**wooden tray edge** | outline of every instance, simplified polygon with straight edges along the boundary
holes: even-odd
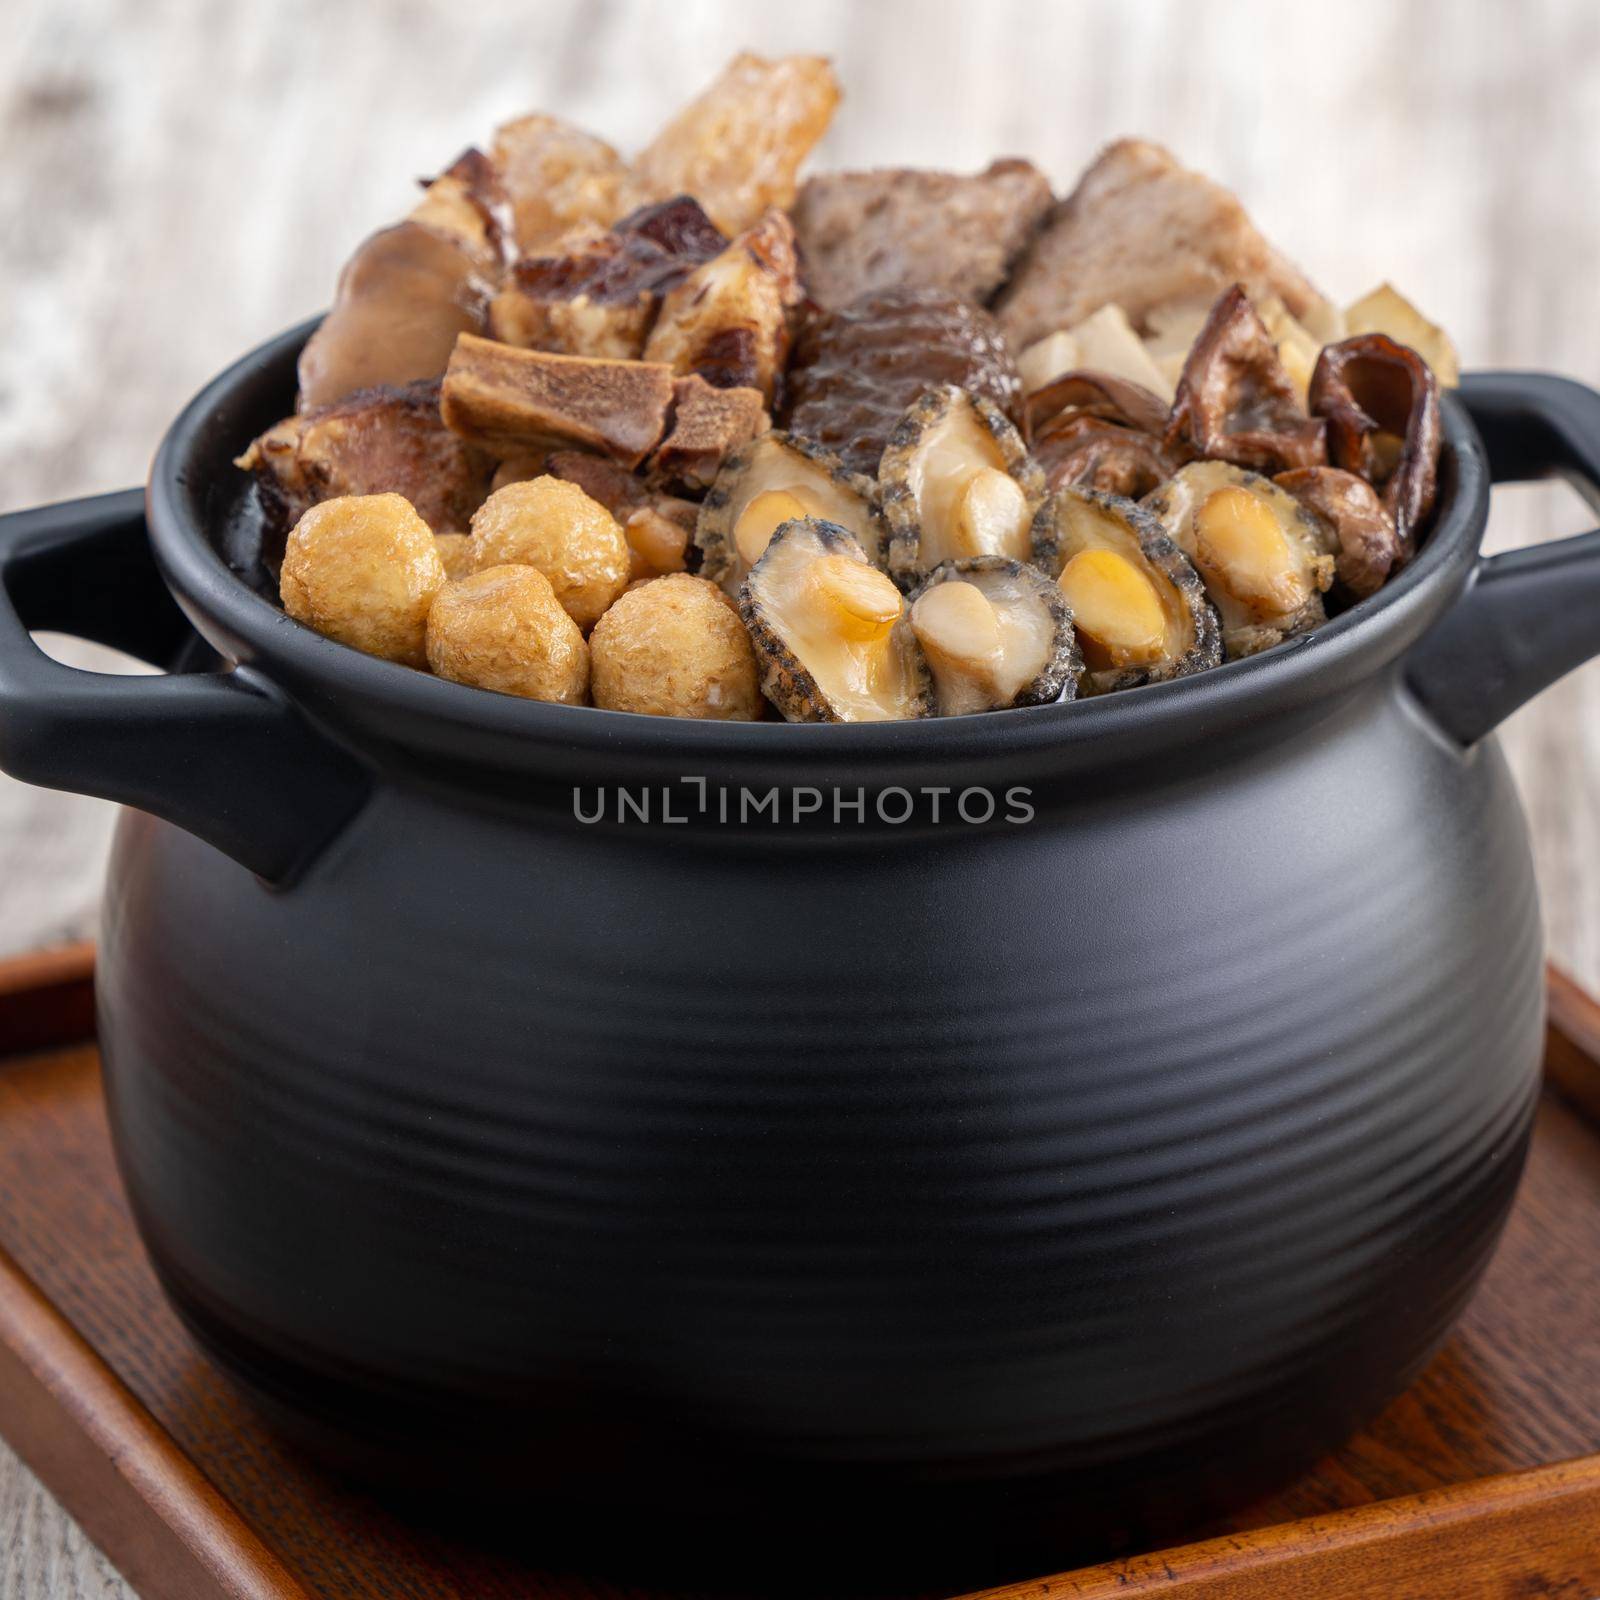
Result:
[[[306,1591],[7,1253],[0,1249],[0,1432],[145,1600],[311,1600]]]
[[[0,961],[0,1058],[77,1043],[95,1035],[93,980],[95,951],[92,943],[82,943]]]
[[[1316,1600],[1371,1600],[1372,1595],[1404,1595],[1409,1600],[1472,1600],[1479,1596],[1576,1594],[1567,1585],[1600,1577],[1600,1456],[1592,1456],[1287,1523],[991,1590],[964,1600],[1094,1600],[1181,1590],[1185,1600],[1280,1600],[1287,1594],[1315,1595]],[[1519,1537],[1508,1542],[1506,1526],[1514,1521]],[[1552,1573],[1554,1561],[1569,1565]]]

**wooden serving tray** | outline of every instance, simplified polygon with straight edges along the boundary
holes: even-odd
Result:
[[[405,1597],[409,1600],[666,1600],[491,1551],[400,1517],[280,1445],[194,1349],[163,1300],[138,1243],[118,1185],[103,1113],[93,1032],[91,950],[82,947],[0,966],[0,1430],[147,1600],[300,1600],[304,1597]],[[1504,1242],[1464,1322],[1420,1380],[1369,1429],[1303,1479],[1196,1543],[992,1591],[990,1600],[1176,1594],[1183,1600],[1487,1600],[1583,1600],[1600,1592],[1600,1005],[1552,971],[1546,1091],[1526,1180]],[[775,1586],[758,1570],[736,1593],[755,1597]],[[860,1594],[843,1573],[832,1597]]]

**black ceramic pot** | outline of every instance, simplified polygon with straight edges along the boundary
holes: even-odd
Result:
[[[0,520],[0,764],[26,779],[127,801],[107,890],[99,984],[108,1094],[122,1172],[151,1256],[188,1324],[226,1369],[323,1450],[526,1496],[800,1510],[953,1501],[975,1519],[1034,1498],[1093,1515],[1238,1495],[1337,1442],[1415,1375],[1472,1292],[1511,1202],[1529,1131],[1541,1045],[1541,938],[1526,827],[1491,728],[1527,697],[1600,647],[1600,533],[1485,562],[1477,556],[1492,478],[1600,473],[1600,396],[1554,377],[1474,376],[1447,405],[1441,516],[1418,561],[1383,591],[1313,635],[1198,678],[1083,703],[904,726],[698,725],[524,702],[468,689],[356,654],[291,622],[225,559],[248,548],[249,490],[229,458],[291,405],[300,329],[239,362],[182,413],[158,455],[149,489]],[[103,679],[48,663],[23,629],[72,630],[181,670],[159,678]]]

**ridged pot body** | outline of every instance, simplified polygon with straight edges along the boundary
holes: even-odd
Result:
[[[320,1440],[522,1493],[805,1504],[873,1489],[973,1496],[1072,1482],[1113,1498],[1188,1479],[1226,1496],[1336,1443],[1414,1375],[1466,1300],[1503,1223],[1526,1146],[1542,1036],[1541,938],[1526,826],[1494,741],[1464,753],[1433,730],[1390,672],[1314,708],[1154,763],[1030,786],[1030,821],[962,822],[826,825],[579,822],[561,795],[527,802],[387,775],[364,812],[302,883],[275,891],[191,836],[135,812],[121,822],[106,904],[100,990],[111,1116],[126,1185],[158,1269],[208,1348],[257,1392]]]

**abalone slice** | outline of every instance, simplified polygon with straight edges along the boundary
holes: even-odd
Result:
[[[907,412],[891,433],[878,470],[884,513],[889,525],[888,567],[895,579],[908,589],[945,561],[992,554],[1024,562],[1031,558],[1031,522],[1046,490],[1042,470],[1028,455],[1019,431],[993,402],[952,385],[929,390]]]
[[[795,518],[816,518],[841,527],[859,543],[871,561],[880,560],[884,539],[872,480],[846,470],[830,451],[776,430],[762,435],[726,459],[700,509],[694,538],[703,555],[701,572],[736,599],[747,574],[760,558],[778,525]]]
[[[1151,512],[1124,498],[1065,486],[1049,496],[1034,522],[1035,562],[1047,572],[1053,572],[1071,610],[1084,666],[1080,687],[1086,694],[1099,694],[1199,673],[1222,662],[1222,639],[1218,619],[1196,571]]]
[[[1075,642],[1071,614],[1060,589],[1032,567],[1005,557],[985,556],[944,563],[933,572],[910,599],[910,624],[932,675],[939,714],[960,715],[1073,698],[1082,661]]]
[[[1334,579],[1337,538],[1332,526],[1266,478],[1224,462],[1202,461],[1189,464],[1142,501],[1194,565],[1220,618],[1224,651],[1229,660],[1251,655],[1314,628],[1326,620],[1322,596]]]
[[[916,718],[931,714],[932,696],[928,669],[911,629],[906,601],[892,582],[869,561],[861,545],[844,528],[821,519],[804,518],[783,522],[742,585],[739,610],[754,642],[766,697],[793,722],[861,722]]]

